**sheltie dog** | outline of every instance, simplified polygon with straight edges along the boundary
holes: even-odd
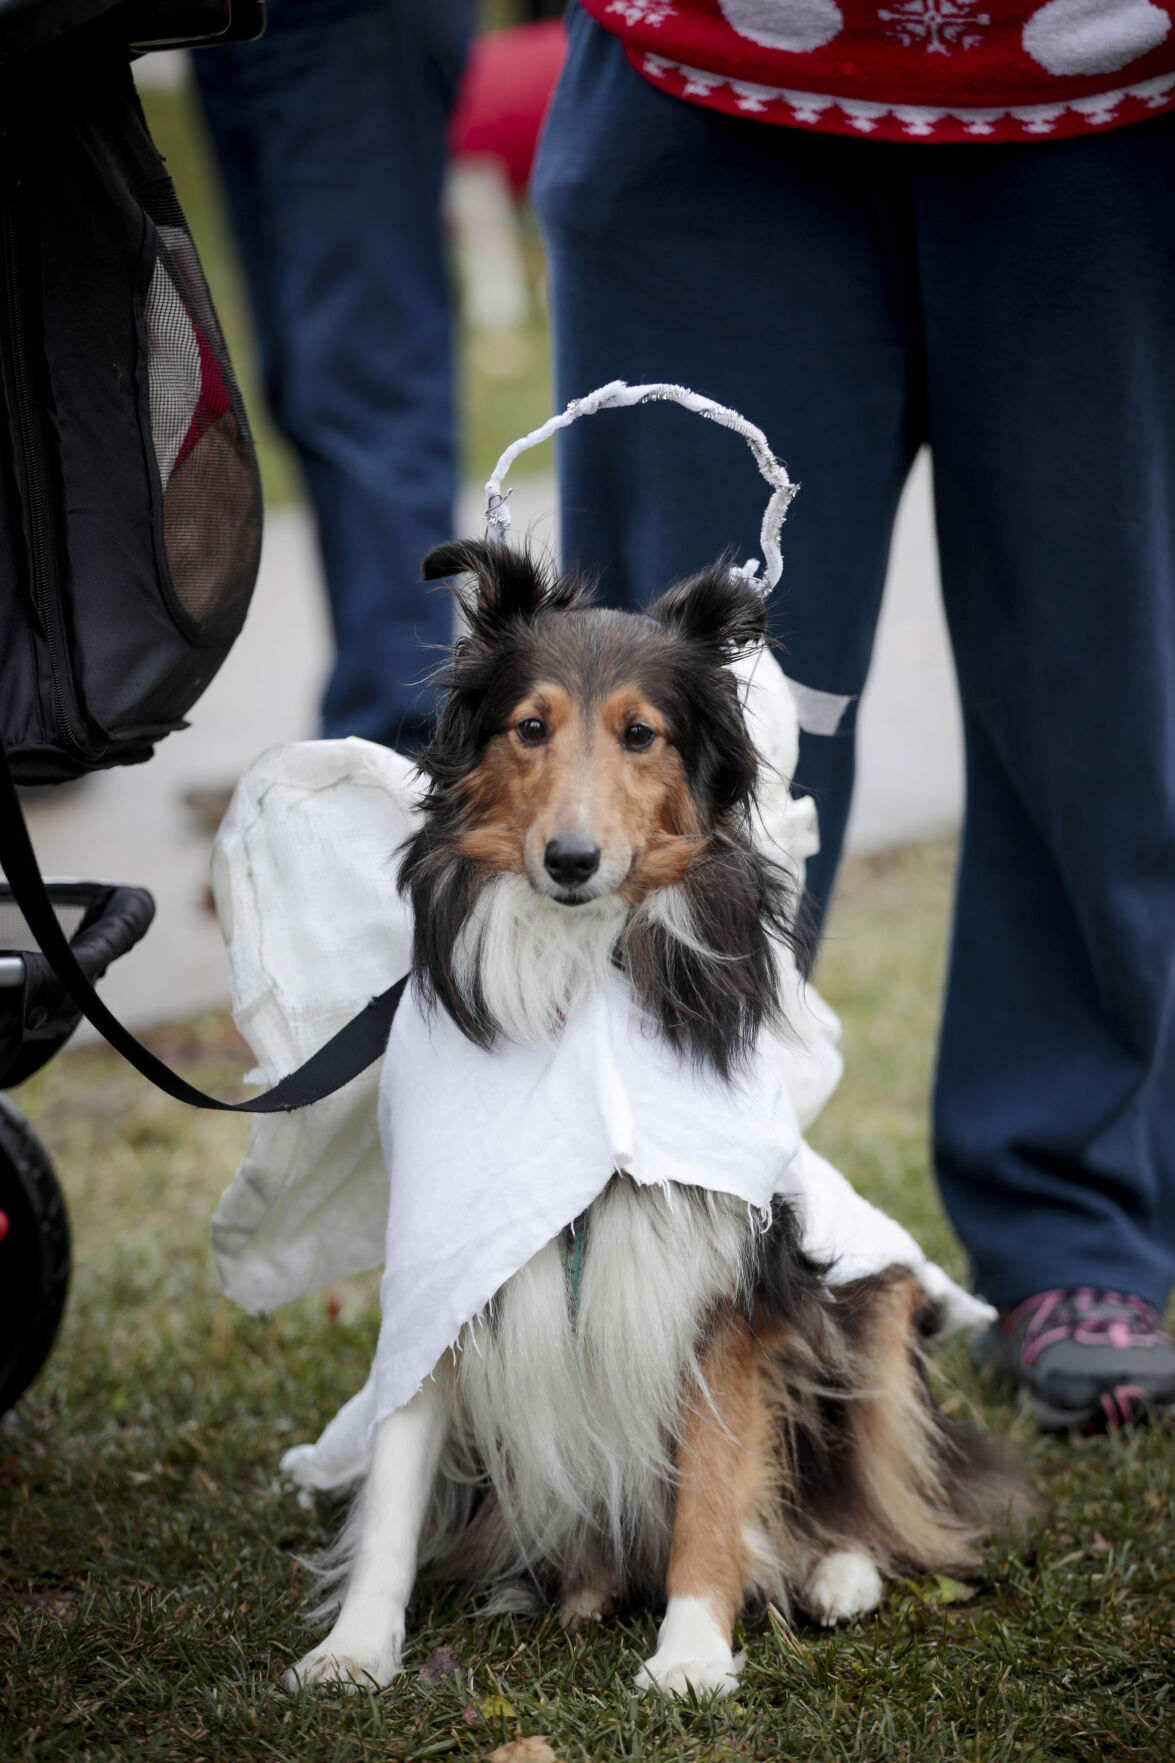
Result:
[[[406,1611],[419,1562],[483,1586],[506,1609],[520,1596],[557,1601],[566,1624],[581,1625],[632,1599],[668,1602],[657,1646],[636,1681],[669,1692],[728,1692],[738,1675],[731,1628],[742,1609],[769,1601],[829,1626],[873,1611],[893,1571],[974,1566],[983,1534],[1028,1521],[1034,1500],[1011,1454],[989,1437],[942,1416],[929,1395],[921,1346],[936,1319],[916,1276],[899,1267],[834,1288],[803,1248],[793,1211],[779,1200],[765,1231],[739,1199],[682,1184],[673,1199],[616,1174],[587,1213],[577,1312],[571,1318],[561,1243],[552,1241],[509,1281],[413,1400],[377,1427],[372,1464],[334,1558],[344,1591],[331,1634],[286,1675],[287,1684],[387,1682],[400,1670]],[[750,837],[758,764],[728,663],[764,635],[763,599],[725,563],[669,589],[644,616],[596,608],[585,586],[497,543],[452,543],[429,554],[425,576],[474,578],[460,594],[469,629],[455,649],[436,733],[421,762],[428,782],[421,825],[406,847],[400,875],[415,915],[414,971],[427,999],[477,1044],[543,1038],[604,966],[620,967],[644,1010],[678,1054],[728,1079],[778,1013],[777,962],[796,933],[792,883]]]

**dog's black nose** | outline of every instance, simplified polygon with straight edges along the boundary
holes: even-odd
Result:
[[[545,847],[544,858],[545,867],[554,881],[563,887],[576,887],[587,881],[598,869],[601,853],[599,847],[583,834],[568,834],[550,840]]]

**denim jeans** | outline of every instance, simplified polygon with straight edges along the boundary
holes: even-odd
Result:
[[[451,534],[456,481],[450,300],[440,215],[447,123],[472,27],[473,0],[271,0],[267,33],[259,42],[201,51],[195,57],[199,87],[221,170],[255,319],[266,394],[277,426],[296,449],[315,514],[338,649],[321,711],[324,735],[356,735],[408,748],[418,745],[433,702],[424,680],[451,632],[449,607],[419,581],[421,557]]]

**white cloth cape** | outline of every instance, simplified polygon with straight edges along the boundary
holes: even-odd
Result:
[[[949,1304],[953,1288],[902,1226],[858,1196],[844,1177],[803,1142],[786,1075],[792,1053],[784,1036],[763,1032],[747,1068],[726,1082],[678,1057],[640,1012],[623,975],[609,975],[571,1010],[557,1040],[537,1047],[506,1043],[487,1051],[471,1044],[443,1010],[426,1011],[411,985],[393,1026],[380,1084],[379,1116],[390,1190],[381,1329],[374,1369],[377,1420],[409,1400],[468,1322],[521,1266],[597,1198],[615,1170],[672,1194],[674,1184],[684,1182],[736,1197],[762,1214],[779,1195],[797,1205],[806,1250],[832,1263],[830,1279],[839,1284],[897,1262],[920,1272],[932,1294]]]
[[[549,1048],[473,1048],[442,1011],[424,1015],[412,987],[398,1011],[382,1076],[374,1066],[335,1095],[297,1114],[254,1117],[249,1154],[213,1217],[213,1247],[227,1293],[250,1310],[265,1311],[349,1273],[385,1264],[380,1342],[372,1377],[318,1441],[287,1454],[284,1466],[308,1486],[337,1486],[363,1471],[371,1422],[408,1400],[462,1327],[533,1253],[579,1215],[620,1167],[641,1182],[687,1182],[731,1192],[758,1209],[782,1193],[800,1209],[805,1249],[831,1263],[834,1283],[898,1262],[917,1271],[951,1328],[977,1325],[993,1314],[927,1259],[907,1231],[863,1200],[800,1136],[833,1091],[841,1073],[838,1020],[788,961],[783,978],[787,1036],[764,1036],[748,1073],[729,1089],[676,1059],[634,1011],[627,985],[616,975],[570,1014],[563,1035]],[[229,951],[235,1017],[269,1084],[301,1061],[407,968],[412,927],[395,885],[395,851],[417,820],[418,784],[407,760],[373,744],[348,739],[271,749],[239,785],[214,853],[214,888]],[[751,729],[763,759],[757,835],[798,876],[817,845],[813,804],[790,794],[798,736],[794,703],[782,672],[762,650],[737,667]]]

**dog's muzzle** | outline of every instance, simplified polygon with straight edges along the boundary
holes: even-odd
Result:
[[[544,868],[551,879],[561,891],[558,897],[563,904],[580,904],[592,896],[582,891],[598,870],[601,857],[600,847],[585,834],[570,833],[549,840],[544,851]]]

